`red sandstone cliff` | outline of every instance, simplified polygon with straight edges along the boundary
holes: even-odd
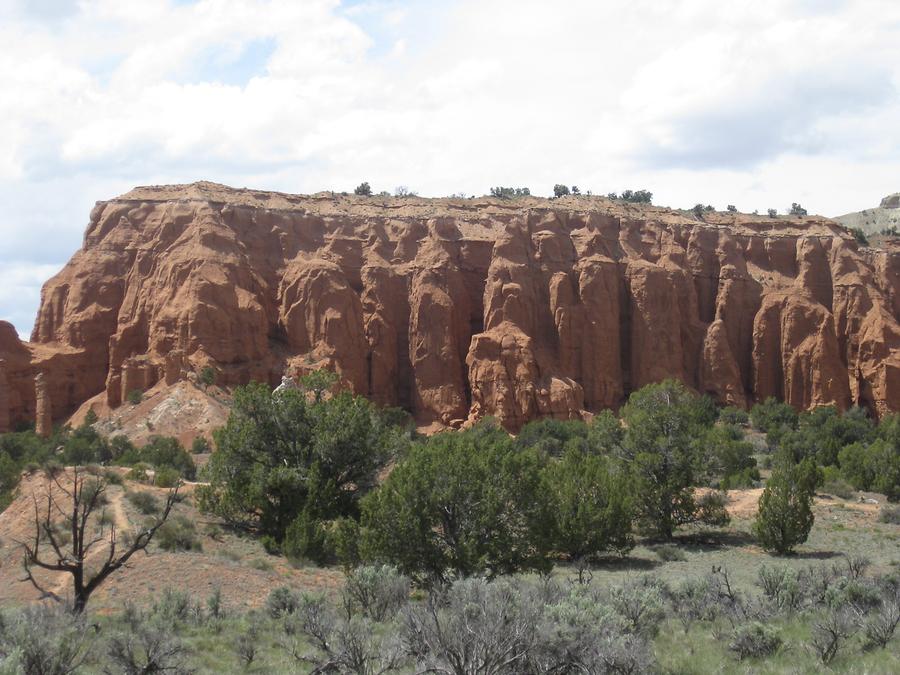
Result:
[[[54,415],[61,415],[102,390],[113,407],[132,389],[145,389],[164,378],[171,383],[208,363],[217,367],[223,385],[268,380],[322,366],[335,369],[349,387],[382,403],[410,408],[420,423],[453,425],[491,414],[512,430],[538,416],[570,417],[620,404],[632,389],[671,376],[724,402],[744,406],[773,394],[800,408],[825,404],[866,406],[879,413],[900,408],[900,249],[863,249],[835,223],[819,218],[770,219],[738,214],[708,214],[703,222],[668,209],[623,204],[592,196],[514,201],[285,195],[200,184],[141,188],[94,208],[81,250],[44,288],[31,343],[23,344],[0,324],[0,353],[12,394],[8,403],[11,419],[34,418],[34,372],[45,371]]]

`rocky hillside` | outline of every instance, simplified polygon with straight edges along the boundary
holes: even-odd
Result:
[[[20,343],[11,327],[0,326],[0,352],[8,393],[0,408],[10,420],[63,416],[102,391],[110,408],[119,406],[129,392],[190,378],[208,364],[217,370],[219,384],[232,385],[259,378],[273,383],[318,367],[334,368],[350,388],[383,404],[407,407],[421,425],[456,426],[485,415],[495,415],[510,431],[536,416],[575,417],[622,403],[630,390],[670,376],[739,407],[774,394],[798,407],[862,404],[880,412],[900,409],[900,248],[862,249],[838,223],[816,217],[771,219],[739,214],[709,213],[701,220],[673,210],[582,196],[548,200],[382,198],[333,195],[298,196],[199,184],[140,188],[93,208],[82,248],[59,274],[45,284],[31,343]],[[45,373],[36,397],[34,375]]]
[[[868,235],[876,235],[885,230],[896,228],[900,231],[900,192],[883,198],[879,207],[838,216],[835,220],[848,228],[858,228]]]

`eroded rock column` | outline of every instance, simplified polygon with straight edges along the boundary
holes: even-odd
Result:
[[[42,371],[35,376],[34,382],[35,386],[36,412],[35,428],[37,435],[46,438],[52,434],[52,407],[46,380],[46,376]]]

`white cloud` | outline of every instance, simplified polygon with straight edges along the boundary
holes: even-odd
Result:
[[[699,201],[762,210],[801,201],[809,210],[833,215],[875,204],[882,194],[897,190],[900,165],[900,4],[892,0],[772,0],[742,1],[568,0],[457,0],[442,3],[392,0],[199,0],[195,2],[92,0],[76,3],[21,0],[0,4],[0,184],[6,212],[0,215],[0,267],[62,264],[78,243],[90,204],[136,184],[207,179],[281,190],[350,189],[364,179],[380,190],[406,184],[424,194],[482,193],[495,184],[527,185],[540,194],[561,180],[601,192],[631,187],[652,189],[660,202],[685,207]],[[34,314],[34,293],[22,297],[0,296],[3,316]]]
[[[28,338],[34,319],[34,309],[39,302],[41,286],[49,278],[58,272],[61,266],[53,264],[36,264],[32,262],[6,261],[0,267],[0,320],[7,321],[15,326],[23,340]]]

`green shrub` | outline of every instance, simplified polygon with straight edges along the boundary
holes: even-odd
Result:
[[[143,399],[143,392],[139,390],[133,390],[127,393],[126,399],[129,403],[133,405],[137,405],[141,403]]]
[[[815,468],[809,459],[798,465],[780,466],[773,472],[759,501],[758,515],[753,527],[754,533],[764,549],[781,554],[791,553],[798,544],[805,542],[814,521],[812,510],[812,499],[815,486]]]
[[[126,479],[133,481],[147,483],[151,482],[150,481],[148,472],[153,468],[144,463],[136,463],[126,475]]]
[[[854,237],[857,243],[863,246],[869,246],[869,242],[865,233],[861,228],[856,227],[852,227],[848,229]]]
[[[161,619],[164,624],[173,625],[177,625],[190,620],[192,609],[190,598],[187,593],[167,587],[163,591],[161,598],[152,605],[152,614]]]
[[[110,469],[106,469],[102,474],[104,479],[108,484],[115,485],[124,485],[124,480],[121,474],[117,471]]]
[[[237,388],[234,393],[234,404],[226,426],[214,432],[216,447],[206,468],[210,485],[198,491],[200,507],[241,528],[257,530],[282,542],[289,526],[306,510],[306,518],[323,521],[341,517],[359,517],[359,498],[375,487],[379,471],[391,457],[401,453],[409,441],[409,431],[390,425],[369,400],[344,392],[325,397],[333,381],[333,374],[315,373],[316,377],[304,377],[304,389],[289,389],[274,396],[267,385],[257,384]]]
[[[202,551],[202,545],[197,537],[194,523],[184,516],[178,515],[169,518],[160,528],[157,532],[155,540],[160,548],[167,551]]]
[[[164,466],[156,469],[154,477],[154,485],[163,488],[172,488],[177,486],[181,480],[181,476],[178,470],[171,467]]]
[[[249,563],[250,567],[265,572],[271,572],[274,568],[273,564],[268,559],[262,558],[252,558]]]
[[[282,551],[281,545],[272,535],[262,535],[260,538],[260,542],[266,552],[271,555],[279,555]]]
[[[686,560],[686,555],[680,548],[672,544],[662,544],[653,548],[653,551],[659,559],[665,562],[683,561]]]
[[[727,490],[753,486],[760,478],[754,453],[754,445],[745,440],[743,432],[739,427],[732,424],[721,424],[707,430],[698,441],[701,447],[698,452],[706,456],[705,471],[709,483],[715,485],[718,478],[720,488]]]
[[[196,467],[191,457],[176,438],[157,436],[152,436],[144,446],[139,448],[132,447],[128,449],[118,458],[117,464],[134,466],[140,463],[150,465],[158,470],[167,467],[177,470],[181,476],[188,480],[194,480],[196,476]]]
[[[761,479],[759,469],[755,467],[750,468],[746,468],[736,473],[731,474],[727,476],[721,481],[720,486],[721,490],[730,490],[754,488]]]
[[[608,552],[624,555],[634,547],[632,531],[633,512],[630,481],[625,473],[617,469],[611,459],[572,448],[557,461],[551,462],[544,471],[542,492],[549,501],[548,507],[551,526],[549,534],[550,544],[553,549],[566,555],[571,559],[590,558]]]
[[[726,424],[743,426],[749,423],[749,416],[748,412],[739,408],[733,406],[729,406],[721,409],[719,413],[719,420]]]
[[[447,575],[487,574],[491,576],[529,569],[546,571],[550,566],[547,544],[548,509],[541,488],[543,458],[535,451],[518,449],[505,431],[486,421],[464,431],[434,435],[413,446],[406,458],[397,465],[380,488],[363,499],[361,554],[364,560],[391,562],[403,573],[420,581],[445,579]]]
[[[842,499],[850,499],[854,497],[855,493],[854,487],[842,479],[839,478],[831,481],[826,480],[821,487],[822,491],[828,494],[833,495]]]
[[[737,626],[734,630],[728,648],[737,655],[740,660],[768,656],[775,653],[783,642],[776,629],[754,620],[753,622]]]
[[[885,494],[889,501],[900,501],[900,447],[894,439],[889,438],[879,438],[867,445],[862,442],[854,443],[843,448],[838,455],[841,471],[847,480],[856,488],[862,490],[871,490]],[[896,423],[888,421],[879,428],[879,433],[888,436],[893,433],[890,428]],[[884,428],[887,423],[888,429]]]
[[[879,510],[879,521],[883,523],[895,524],[900,525],[900,507],[893,507],[886,505],[882,505]]]
[[[710,508],[703,509],[694,496],[694,488],[699,483],[706,453],[705,446],[697,441],[706,437],[719,414],[710,397],[697,396],[678,381],[668,380],[661,383],[648,385],[631,394],[621,413],[626,427],[623,443],[617,453],[627,467],[633,481],[632,491],[636,517],[645,528],[669,540],[678,526],[702,521],[708,514],[720,523],[723,513]]]
[[[339,562],[346,568],[358,567],[362,561],[360,553],[360,530],[359,523],[351,518],[341,518],[334,521],[331,525],[328,536],[331,542],[330,546]]]
[[[322,565],[333,561],[333,552],[329,547],[326,527],[324,523],[307,511],[302,511],[287,529],[282,545],[283,552],[291,561],[297,563],[305,561],[310,561]]]
[[[408,601],[411,587],[409,578],[399,574],[395,568],[387,565],[367,565],[350,570],[346,575],[345,585],[342,593],[345,611],[349,617],[356,612],[360,612],[367,617],[378,622],[384,622],[393,618]]]
[[[211,366],[207,365],[202,368],[199,375],[199,382],[206,388],[215,384],[217,377],[216,370]]]
[[[610,601],[613,608],[625,621],[629,632],[647,637],[653,637],[657,634],[660,625],[665,618],[665,607],[663,600],[665,589],[654,577],[647,576],[610,590]]]
[[[490,190],[490,196],[505,199],[509,199],[525,197],[531,195],[529,188],[497,187],[492,187]]]
[[[126,492],[126,497],[132,505],[145,515],[153,515],[159,513],[161,505],[157,497],[150,492],[141,490],[130,490]]]
[[[749,416],[754,428],[765,433],[769,433],[781,427],[785,427],[791,429],[796,428],[798,421],[798,414],[790,405],[780,402],[772,396],[753,406],[750,411]]]
[[[372,190],[370,184],[366,181],[364,181],[354,189],[354,194],[361,196],[372,196]]]
[[[516,446],[523,448],[532,448],[551,456],[562,456],[565,451],[570,448],[582,450],[588,446],[589,426],[580,421],[572,420],[558,420],[550,418],[531,421],[524,425],[515,439]]]
[[[266,599],[265,608],[271,618],[278,619],[295,613],[299,606],[300,602],[299,596],[288,587],[282,586],[272,590]]]
[[[211,452],[210,442],[205,437],[199,436],[193,440],[191,448],[191,454],[207,454]]]
[[[626,189],[621,192],[621,194],[612,198],[631,203],[641,203],[648,204],[652,203],[652,193],[647,190],[636,190]]]
[[[64,470],[64,466],[56,460],[50,459],[43,464],[42,469],[48,477],[54,477],[60,475]]]

